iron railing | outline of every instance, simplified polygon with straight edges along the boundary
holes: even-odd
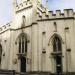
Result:
[[[67,72],[58,74],[49,72],[27,72],[23,73],[21,72],[17,72],[14,70],[0,70],[0,75],[75,75],[75,72]]]

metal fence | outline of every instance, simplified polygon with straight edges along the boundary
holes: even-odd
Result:
[[[75,72],[66,72],[65,73],[55,74],[57,73],[52,73],[49,75],[75,75]]]
[[[0,75],[15,75],[15,71],[13,70],[0,70]]]
[[[13,70],[0,70],[0,75],[51,75],[50,72],[29,72],[23,73],[17,72]]]
[[[15,75],[51,75],[51,73],[49,72],[28,72],[24,73],[15,73]]]
[[[0,75],[75,75],[75,72],[68,72],[59,74],[48,72],[31,72],[21,73],[17,72],[14,70],[0,70]]]

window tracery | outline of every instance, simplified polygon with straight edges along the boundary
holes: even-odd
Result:
[[[19,53],[24,54],[28,53],[27,52],[27,39],[25,35],[26,34],[22,34],[20,38],[19,39]]]
[[[53,42],[53,51],[56,52],[61,51],[61,40],[56,36],[55,35]]]

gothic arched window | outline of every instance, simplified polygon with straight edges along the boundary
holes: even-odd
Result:
[[[19,36],[18,45],[19,43],[19,52],[18,50],[19,54],[20,64],[20,71],[22,72],[26,72],[26,67],[27,63],[26,65],[27,60],[26,55],[27,57],[27,35],[23,33]]]
[[[61,44],[61,39],[60,41],[59,37],[55,36],[53,40],[53,51],[55,52],[63,50],[62,49]]]
[[[24,53],[22,54],[27,53],[27,39],[24,33],[22,33],[19,39],[19,53]]]
[[[52,53],[54,57],[54,61],[56,62],[55,65],[57,66],[53,67],[56,69],[56,73],[59,75],[61,72],[62,74],[62,51],[61,53],[62,49],[61,39],[56,35],[55,37],[54,35],[53,42],[53,53]]]

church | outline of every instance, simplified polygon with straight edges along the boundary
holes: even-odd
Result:
[[[48,10],[48,8],[42,5],[42,1],[40,0],[21,0],[21,1],[18,5],[17,0],[13,0],[13,17],[12,22],[9,23],[1,27],[0,28],[0,69],[14,70],[18,72],[24,72],[37,71],[41,71],[54,73],[69,72],[75,72],[75,11],[74,13],[73,9],[64,9],[64,13],[60,13],[62,12],[60,10],[56,10],[56,13],[53,13],[53,11]]]

